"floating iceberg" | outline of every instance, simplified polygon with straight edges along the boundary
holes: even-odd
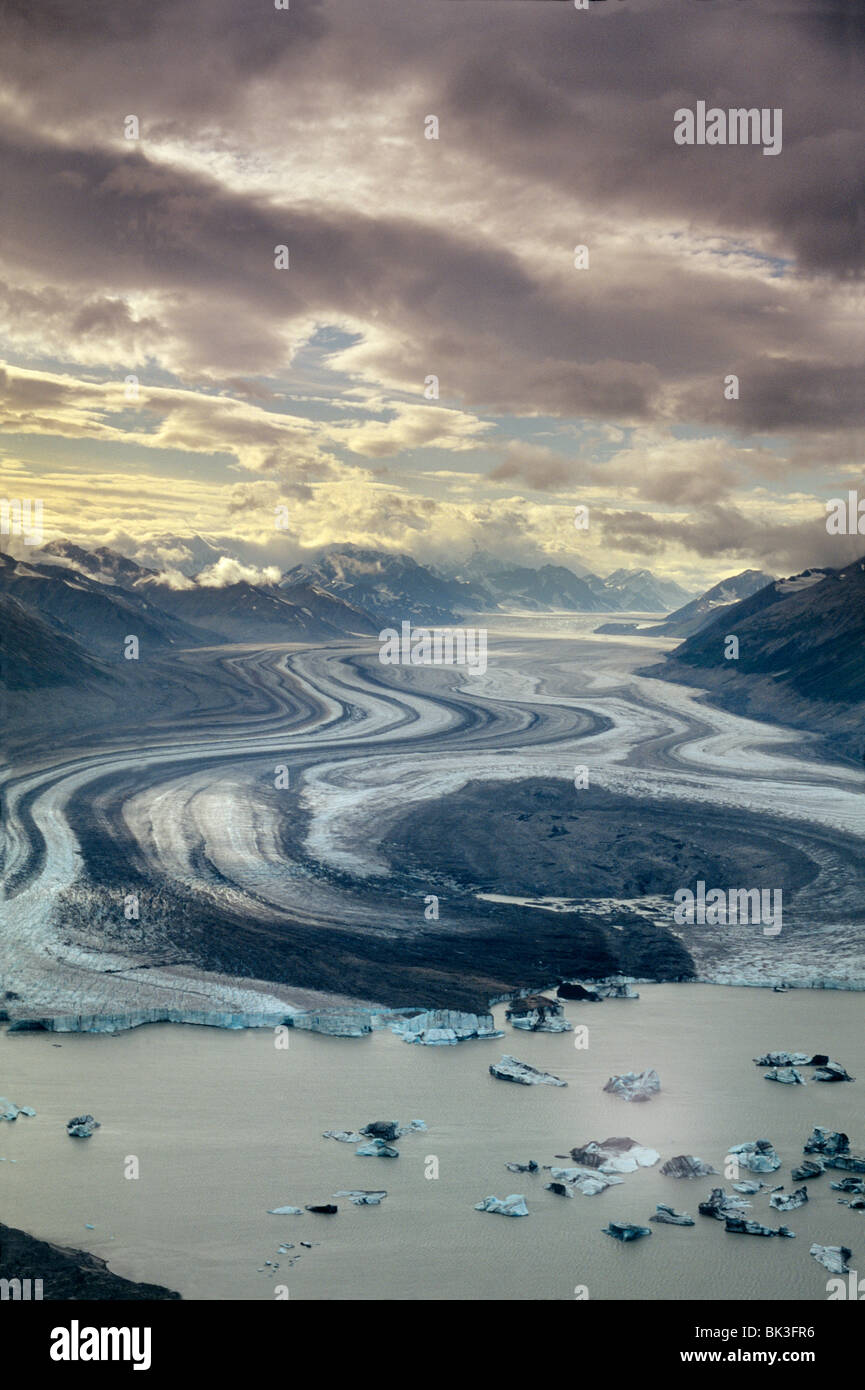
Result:
[[[841,1132],[835,1132],[819,1126],[815,1126],[809,1138],[804,1143],[804,1153],[816,1153],[829,1156],[849,1153],[849,1139],[847,1135]]]
[[[530,995],[510,1003],[506,1010],[506,1018],[514,1028],[526,1031],[556,1033],[571,1031],[572,1025],[564,1018],[562,1003],[543,996]]]
[[[852,1257],[852,1249],[845,1247],[825,1246],[815,1243],[810,1248],[810,1254],[828,1270],[834,1274],[842,1274],[849,1273],[847,1262]]]
[[[622,1242],[630,1242],[652,1234],[651,1229],[628,1223],[621,1223],[610,1221],[608,1227],[603,1228],[603,1232]]]
[[[807,1188],[803,1186],[786,1195],[782,1190],[772,1193],[769,1200],[770,1206],[779,1211],[789,1211],[797,1209],[809,1201]]]
[[[407,1018],[401,1019],[391,1025],[391,1030],[407,1042],[431,1046],[454,1045],[459,1042],[479,1038],[500,1038],[504,1034],[496,1028],[491,1014],[480,1015],[448,1010],[434,1010],[419,1013]]]
[[[660,1169],[662,1175],[677,1178],[690,1178],[717,1175],[717,1170],[713,1167],[694,1155],[678,1155],[667,1161]]]
[[[526,1205],[524,1196],[520,1194],[511,1194],[502,1200],[492,1195],[488,1196],[475,1206],[475,1210],[500,1214],[511,1217],[527,1216],[529,1213]]]
[[[602,1089],[607,1092],[611,1092],[628,1101],[640,1102],[649,1100],[654,1095],[660,1092],[661,1086],[657,1071],[653,1069],[648,1069],[639,1074],[633,1072],[611,1077]]]
[[[567,1085],[566,1082],[548,1073],[539,1070],[508,1055],[504,1055],[498,1063],[491,1064],[489,1068],[490,1073],[496,1078],[524,1085],[531,1085],[542,1084],[562,1087]]]
[[[35,1116],[36,1112],[32,1107],[26,1106],[18,1106],[10,1100],[4,1097],[0,1097],[0,1120],[15,1121],[19,1115],[23,1115],[27,1117]]]
[[[795,1234],[785,1226],[775,1229],[764,1226],[754,1220],[747,1220],[738,1216],[731,1215],[726,1217],[726,1229],[727,1233],[748,1234],[766,1237],[781,1236],[779,1237],[795,1238]]]
[[[687,1214],[678,1214],[670,1207],[664,1204],[657,1204],[655,1213],[648,1219],[652,1222],[681,1226],[695,1226],[695,1221]]]
[[[335,1198],[348,1198],[353,1205],[379,1205],[387,1195],[386,1190],[344,1190],[333,1194]]]
[[[729,1155],[735,1156],[738,1160],[739,1166],[756,1173],[766,1173],[777,1170],[781,1165],[781,1161],[770,1141],[765,1138],[733,1146],[729,1150]]]

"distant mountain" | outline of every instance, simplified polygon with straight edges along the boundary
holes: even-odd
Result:
[[[440,573],[468,584],[482,583],[510,568],[507,562],[485,550],[477,550],[465,561],[439,566]]]
[[[688,637],[710,622],[720,610],[751,596],[765,586],[774,582],[772,576],[758,570],[746,570],[737,575],[726,578],[715,585],[698,598],[671,613],[665,621],[646,630],[655,635],[662,635]]]
[[[683,594],[677,585],[658,579],[646,570],[618,571],[606,581],[586,570],[580,575],[564,565],[514,566],[477,551],[460,571],[447,573],[409,557],[350,545],[331,548],[314,561],[293,566],[277,584],[241,579],[221,585],[207,581],[218,569],[221,552],[208,538],[195,536],[190,543],[196,555],[206,561],[205,572],[182,576],[175,567],[170,577],[104,546],[89,550],[66,540],[54,541],[27,561],[6,560],[0,571],[0,589],[58,623],[94,653],[118,655],[124,638],[132,632],[155,648],[222,642],[322,641],[345,636],[369,635],[405,620],[428,625],[456,625],[468,613],[480,611],[601,612],[613,610],[658,611]]]
[[[197,532],[186,536],[163,534],[142,543],[136,550],[140,564],[151,566],[155,571],[160,572],[170,568],[190,578],[225,557],[244,562],[237,548],[226,538],[207,536]],[[171,564],[166,563],[167,556],[171,556]]]
[[[524,610],[590,612],[604,611],[609,607],[602,589],[597,590],[567,567],[549,564],[536,569],[525,567],[506,568],[494,576],[488,577],[484,585],[495,605],[502,609],[515,608]]]
[[[369,634],[379,630],[366,613],[313,585],[277,586],[243,581],[219,586],[188,579],[182,587],[167,582],[159,572],[142,566],[105,546],[89,551],[64,540],[50,543],[42,552],[63,563],[52,567],[72,583],[71,575],[102,588],[102,597],[145,606],[150,616],[158,612],[169,626],[172,646],[180,639],[186,645],[225,641],[239,642],[324,640],[348,635]],[[216,563],[210,554],[208,564]]]
[[[452,565],[445,571],[453,577],[470,583],[483,580],[510,570],[518,572],[532,567],[515,565],[511,562],[503,560],[488,551],[477,549],[466,561]],[[598,579],[597,575],[577,561],[571,560],[567,568],[568,572],[584,579]]]
[[[82,570],[66,564],[31,563],[0,554],[0,594],[8,595],[63,631],[96,654],[122,659],[123,643],[127,635],[135,634],[142,644],[148,643],[155,648],[191,645],[205,640],[203,634],[185,626],[150,600],[149,596],[112,583],[106,579],[94,579]]]
[[[601,612],[626,611],[652,613],[667,612],[694,597],[674,581],[661,579],[647,569],[619,569],[604,578],[577,564],[569,566],[548,564],[538,567],[512,566],[485,552],[477,552],[464,564],[454,569],[455,578],[476,584],[487,593],[489,608],[548,611]]]
[[[161,608],[184,621],[234,642],[318,641],[351,635],[369,635],[378,631],[378,627],[364,611],[312,584],[299,584],[274,586],[256,585],[242,581],[220,587],[198,585],[179,589],[155,583],[149,591]]]
[[[41,562],[47,556],[73,565],[95,578],[117,583],[130,585],[141,582],[143,576],[157,576],[170,570],[191,579],[226,557],[245,565],[244,558],[230,541],[195,533],[186,536],[163,534],[137,544],[135,550],[136,559],[131,559],[106,546],[95,547],[91,551],[65,539],[49,542],[34,557]]]
[[[105,680],[108,674],[107,668],[89,656],[73,637],[55,625],[48,622],[7,594],[0,594],[0,686],[9,691],[26,691],[67,684],[85,684],[92,680]]]
[[[313,585],[362,609],[382,624],[393,625],[405,620],[418,623],[448,625],[457,621],[457,614],[488,608],[488,596],[482,587],[446,577],[405,554],[394,554],[348,545],[328,549],[317,561],[295,566],[286,573],[279,587],[289,589],[299,585]]]
[[[725,707],[794,725],[836,733],[865,732],[865,561],[859,560],[839,570],[813,570],[770,584],[732,606],[727,606],[670,654],[664,664],[645,673],[708,688]],[[726,636],[738,637],[739,659],[724,658]]]
[[[477,551],[464,564],[452,567],[452,576],[460,582],[468,583],[484,595],[484,601],[475,603],[474,607],[491,610],[592,612],[605,610],[606,605],[587,580],[594,580],[599,586],[603,582],[582,567],[580,575],[567,566],[548,564],[537,567],[510,565],[487,552]]]
[[[693,599],[693,594],[685,590],[676,581],[660,579],[647,569],[618,569],[602,580],[603,588],[614,602],[607,602],[607,608],[635,612],[668,612]]]
[[[60,539],[46,544],[34,558],[40,563],[63,563],[98,582],[128,588],[134,588],[158,578],[157,570],[149,569],[113,550],[104,546],[89,551],[67,540]]]
[[[570,566],[547,564],[536,567],[511,565],[486,551],[476,551],[464,562],[430,572],[471,588],[472,594],[452,600],[456,610],[608,612],[613,611],[666,612],[693,597],[674,581],[660,579],[647,570],[619,570],[604,579],[577,563]]]

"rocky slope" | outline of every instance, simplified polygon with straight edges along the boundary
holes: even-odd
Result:
[[[95,653],[121,661],[125,638],[131,633],[138,637],[142,653],[226,642],[277,642],[322,641],[347,635],[372,635],[378,626],[364,611],[312,584],[275,585],[242,581],[221,585],[185,579],[178,583],[103,546],[91,552],[64,540],[45,546],[38,559],[23,561],[0,555],[0,590]]]
[[[142,647],[153,649],[187,646],[213,639],[212,635],[197,632],[152,602],[146,592],[108,583],[67,565],[23,561],[0,553],[0,591],[36,613],[42,620],[62,629],[93,653],[121,660],[126,635],[136,634]]]
[[[773,576],[758,570],[746,570],[737,575],[726,578],[710,588],[698,598],[671,613],[665,621],[647,630],[653,635],[688,637],[720,616],[720,609],[727,609],[773,582]]]
[[[89,1253],[40,1240],[19,1229],[0,1224],[0,1279],[42,1280],[42,1301],[66,1301],[122,1300],[129,1301],[178,1300],[182,1295],[161,1286],[130,1281],[111,1272],[105,1261]]]
[[[107,668],[89,656],[66,630],[44,620],[9,595],[0,594],[0,686],[9,691],[27,691],[67,684],[79,685],[92,681],[105,681],[108,676]]]
[[[338,636],[371,634],[378,629],[368,615],[355,606],[311,584],[277,587],[239,582],[221,587],[198,585],[185,589],[176,589],[163,584],[154,585],[151,591],[161,608],[189,624],[216,633],[221,638],[237,642],[327,640]]]
[[[865,662],[862,655],[865,638],[865,561],[859,560],[839,570],[812,571],[770,584],[738,603],[726,608],[670,654],[664,663],[643,673],[707,688],[715,700],[731,710],[820,732],[850,756],[862,757],[865,750]],[[724,658],[726,639],[731,634],[739,639],[739,659]]]

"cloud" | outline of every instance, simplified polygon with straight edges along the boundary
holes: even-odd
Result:
[[[621,512],[595,511],[594,517],[600,525],[605,542],[616,548],[626,549],[650,559],[660,559],[668,553],[690,553],[713,563],[752,565],[756,556],[768,571],[787,574],[815,566],[839,567],[854,561],[863,551],[861,538],[854,536],[835,537],[827,535],[825,506],[815,499],[807,508],[809,514],[802,519],[785,516],[783,507],[764,506],[759,512],[746,513],[733,505],[710,505],[689,516],[659,515],[635,511]]]
[[[88,438],[158,450],[229,454],[240,469],[295,481],[334,476],[345,468],[328,447],[328,427],[301,416],[269,411],[248,402],[181,389],[139,385],[134,397],[128,400],[125,380],[99,383],[75,377],[0,365],[0,429],[24,435],[44,434],[69,438]]]
[[[429,405],[398,405],[391,407],[391,418],[384,421],[372,420],[358,421],[330,428],[332,437],[357,454],[373,458],[394,456],[417,447],[433,447],[459,452],[476,448],[481,437],[493,428],[492,424],[460,411]]]
[[[731,299],[729,271],[709,256],[690,257],[660,242],[638,256],[634,245],[598,246],[589,272],[574,271],[566,233],[540,256],[535,229],[531,245],[510,244],[492,228],[472,234],[410,209],[376,216],[321,202],[282,207],[260,194],[240,193],[201,173],[156,162],[137,150],[54,145],[18,128],[7,128],[0,145],[7,196],[0,212],[4,256],[20,287],[8,318],[27,349],[54,350],[62,336],[84,362],[100,351],[122,370],[151,356],[174,374],[208,379],[285,372],[317,322],[339,322],[359,340],[331,357],[331,366],[378,385],[419,392],[431,370],[440,377],[443,396],[460,399],[475,410],[581,416],[627,422],[666,418],[675,405],[700,421],[717,417],[717,388],[702,385],[709,362],[717,363],[717,382],[747,341],[752,360],[750,402],[785,391],[784,366],[771,357],[779,314],[784,313],[785,341],[806,339],[825,354],[837,312],[832,304],[821,315],[806,285],[798,297],[769,276],[743,276]],[[274,247],[290,248],[291,269],[274,269]],[[62,264],[65,289],[50,283]],[[834,351],[849,348],[848,329]]]
[[[574,478],[575,465],[549,447],[513,441],[506,447],[504,459],[490,471],[489,478],[495,481],[510,481],[521,479],[530,489],[558,491]]]
[[[307,0],[284,12],[222,0],[46,0],[38,6],[7,0],[0,16],[0,172],[0,329],[8,340],[0,419],[18,454],[57,452],[51,487],[58,512],[86,527],[131,532],[158,512],[165,532],[179,533],[180,502],[164,484],[145,497],[128,451],[162,451],[212,529],[278,555],[339,539],[440,552],[475,543],[565,557],[566,495],[575,488],[602,512],[589,555],[658,554],[680,569],[746,553],[761,562],[823,546],[794,507],[766,499],[793,484],[813,500],[861,456],[865,343],[860,309],[865,207],[861,6],[842,0],[608,1],[583,14],[567,4]],[[784,108],[784,152],[770,161],[753,148],[678,148],[671,139],[674,109],[696,102]],[[97,489],[82,488],[76,514],[62,466],[89,442],[117,456]],[[475,473],[436,469],[430,450],[479,455]],[[217,459],[207,486],[176,463],[179,454]],[[274,497],[291,502],[292,531],[271,535]],[[426,113],[440,116],[440,140],[423,139]],[[134,407],[122,391],[130,372],[143,383]],[[139,116],[141,139],[123,139],[126,113]],[[442,399],[424,401],[423,382],[438,375]],[[290,247],[290,271],[274,269],[277,244]],[[739,400],[724,400],[726,374],[740,377]],[[575,245],[589,247],[589,269],[574,267]],[[310,345],[330,334],[313,368]],[[500,497],[505,484],[533,498]]]
[[[253,585],[264,584],[276,584],[281,577],[281,569],[277,566],[269,566],[263,569],[250,565],[246,565],[226,556],[221,556],[219,560],[200,571],[195,577],[198,584],[203,587],[222,588],[242,581]]]

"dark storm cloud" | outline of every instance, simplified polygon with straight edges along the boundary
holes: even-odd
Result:
[[[449,235],[446,230],[405,219],[366,217],[307,207],[282,211],[261,199],[240,196],[191,173],[151,162],[138,152],[87,151],[32,142],[0,133],[0,159],[6,196],[0,208],[0,235],[5,259],[31,276],[59,278],[90,293],[147,291],[168,297],[160,311],[166,331],[180,339],[190,371],[273,371],[286,361],[280,331],[289,322],[309,316],[354,316],[395,326],[409,345],[382,349],[377,366],[404,374],[408,359],[420,384],[433,360],[448,367],[446,390],[503,407],[646,417],[660,377],[646,363],[609,360],[631,327],[638,353],[652,346],[629,321],[629,308],[601,294],[561,296],[537,281],[506,248]],[[651,327],[657,345],[674,325],[671,307],[658,304],[661,320]],[[274,270],[274,247],[290,247],[291,270]],[[581,345],[588,362],[573,360]],[[692,340],[687,356],[700,351]]]
[[[560,335],[566,331],[553,302],[548,304],[514,258],[407,221],[345,216],[307,208],[282,212],[266,202],[231,193],[210,180],[152,163],[136,152],[125,155],[32,144],[0,135],[0,154],[6,195],[0,208],[0,234],[5,258],[33,276],[53,276],[94,292],[107,285],[126,293],[142,290],[179,296],[176,307],[163,310],[175,331],[185,337],[192,367],[231,363],[262,371],[280,364],[285,352],[275,332],[283,323],[307,314],[344,314],[457,318],[459,307],[478,295],[486,318],[505,326],[508,303],[534,314],[537,334],[546,308]],[[285,244],[290,247],[291,269],[281,273],[274,268],[274,247]]]
[[[508,447],[504,459],[490,471],[489,476],[491,480],[508,482],[520,480],[533,490],[546,491],[561,491],[566,484],[573,482],[580,472],[578,465],[545,446],[515,442]]]
[[[26,92],[38,91],[42,111],[74,113],[76,100],[116,121],[136,109],[143,116],[155,107],[174,114],[225,112],[243,95],[243,84],[283,66],[286,70],[308,63],[311,49],[326,33],[323,0],[296,0],[290,11],[276,11],[271,0],[69,0],[5,0],[0,9],[0,40],[9,77]]]
[[[287,119],[312,90],[359,110],[404,81],[435,95],[449,139],[482,150],[493,166],[524,171],[531,181],[607,200],[612,212],[637,207],[767,236],[817,270],[859,275],[865,263],[865,151],[861,94],[865,67],[862,0],[831,3],[759,0],[626,0],[580,12],[567,3],[407,3],[403,0],[304,0],[288,11],[224,0],[115,4],[110,0],[50,4],[5,6],[6,63],[12,83],[38,95],[48,111],[79,102],[117,122],[129,109],[154,120],[220,114],[245,99],[251,79],[273,81],[273,120]],[[678,147],[672,141],[673,111],[700,98],[716,104],[784,108],[784,146],[781,158],[767,159],[752,147],[717,149]]]
[[[624,7],[603,18],[574,12],[554,25],[547,14],[506,63],[495,25],[482,52],[470,51],[448,81],[445,108],[460,125],[461,139],[485,143],[498,162],[508,159],[551,188],[572,188],[608,202],[611,210],[677,213],[687,220],[770,237],[778,249],[796,255],[805,267],[841,275],[861,273],[865,262],[865,151],[862,140],[862,63],[815,39],[800,18],[756,6],[698,6],[694,0],[639,10]],[[769,160],[753,147],[681,147],[672,142],[673,112],[700,99],[719,105],[783,109],[783,152]],[[501,11],[501,27],[513,27],[512,4]]]
[[[323,322],[345,328],[359,339],[341,363],[383,391],[440,376],[442,399],[503,414],[589,416],[617,423],[708,424],[724,432],[837,432],[863,423],[865,344],[851,309],[865,263],[865,144],[863,140],[863,3],[849,0],[605,0],[582,14],[567,0],[296,0],[282,13],[267,0],[7,0],[0,8],[0,62],[10,94],[0,135],[0,253],[5,261],[0,307],[55,354],[59,340],[89,363],[101,341],[110,366],[150,359],[188,381],[206,378],[242,395],[268,399],[250,378],[284,372],[292,341]],[[741,460],[687,480],[678,457],[610,480],[654,503],[695,507],[690,521],[630,512],[606,519],[609,542],[646,553],[682,545],[707,557],[763,554],[779,568],[804,563],[821,530],[731,509],[723,499],[743,481]],[[672,140],[674,111],[696,103],[783,108],[783,153],[770,159],[755,147],[679,147]],[[545,449],[507,450],[491,476],[553,492],[571,482],[571,465]],[[126,113],[140,117],[143,144],[119,148]],[[425,112],[439,114],[442,140],[427,147],[420,132]],[[573,246],[591,243],[591,271],[571,268]],[[723,376],[740,375],[740,400],[723,401]],[[291,271],[273,269],[274,246],[290,247]],[[302,182],[309,153],[320,159],[315,180]],[[763,257],[784,258],[772,279]],[[260,169],[276,171],[263,193]]]
[[[0,147],[6,195],[0,217],[4,255],[33,281],[82,287],[92,304],[67,321],[71,343],[92,332],[101,314],[111,319],[112,341],[151,350],[161,331],[168,366],[184,375],[275,371],[286,363],[285,327],[299,320],[348,317],[386,329],[363,363],[373,375],[420,382],[436,368],[446,394],[473,408],[580,415],[636,422],[670,416],[756,430],[857,422],[863,413],[855,368],[838,369],[811,300],[796,301],[779,282],[735,281],[646,253],[645,266],[608,257],[565,289],[547,282],[555,265],[568,265],[571,246],[550,244],[546,261],[529,267],[500,242],[454,236],[445,225],[303,205],[285,211],[139,153],[77,148],[61,126],[62,140],[39,139],[17,127]],[[42,64],[42,87],[50,107],[86,79],[93,108],[113,102],[129,76],[148,90],[144,120],[171,125],[191,101],[204,113],[236,94],[242,68],[265,78],[280,63],[296,65],[300,50],[349,112],[358,91],[415,71],[440,96],[446,137],[550,192],[570,182],[612,208],[681,206],[722,230],[775,199],[778,221],[820,260],[844,272],[862,251],[860,190],[850,191],[861,156],[853,130],[836,129],[847,106],[843,79],[837,105],[814,124],[816,146],[798,154],[787,133],[782,160],[765,160],[756,149],[688,150],[672,145],[669,118],[687,83],[709,97],[721,66],[731,94],[744,61],[722,9],[681,33],[670,59],[670,12],[634,9],[611,24],[573,13],[567,29],[549,19],[528,29],[514,4],[479,34],[475,9],[461,45],[438,4],[407,12],[384,1],[373,26],[367,6],[303,8],[280,15],[256,11],[241,23],[235,6],[131,5],[120,19],[109,5],[69,11],[63,31],[42,11],[12,17],[12,45],[31,40],[21,62]],[[780,34],[769,16],[752,32],[742,100],[780,101],[792,78],[772,43],[802,54],[795,24]],[[746,346],[751,359],[736,412],[721,409],[717,380]],[[164,296],[144,327],[110,303],[139,289]],[[807,345],[816,358],[793,367],[779,360],[779,324],[784,348]],[[80,41],[82,59],[46,81],[53,59]],[[273,269],[273,247],[289,244],[293,269],[280,277]],[[297,105],[276,84],[274,114],[294,118]],[[200,83],[210,60],[235,83]],[[795,110],[815,112],[800,71]],[[821,81],[829,75],[815,40],[812,65]],[[425,33],[442,41],[439,46],[416,42]]]
[[[726,401],[719,390],[711,393],[711,405],[707,405],[709,391],[706,385],[690,388],[680,397],[680,406],[686,419],[692,411],[701,413],[706,423],[748,432],[780,432],[799,429],[840,429],[865,425],[865,357],[851,364],[779,359],[769,361],[753,360],[742,366],[736,364],[740,394],[738,401]]]
[[[628,0],[578,13],[571,5],[459,4],[460,16],[483,11],[488,32],[482,48],[466,44],[465,56],[446,82],[447,107],[465,139],[486,143],[499,161],[510,159],[552,187],[575,188],[610,202],[611,209],[678,212],[683,218],[768,237],[799,258],[803,266],[841,275],[860,274],[865,266],[865,152],[861,136],[865,45],[862,0],[833,4],[739,0]],[[673,110],[702,98],[710,105],[783,108],[783,156],[767,160],[751,147],[714,149],[675,146],[672,139]]]
[[[841,567],[853,561],[863,550],[862,538],[854,536],[831,536],[827,533],[825,505],[814,502],[813,517],[797,522],[748,513],[734,506],[721,504],[705,507],[686,518],[654,515],[641,511],[611,512],[596,508],[592,512],[592,522],[601,526],[605,544],[648,558],[663,556],[669,548],[682,547],[708,561],[747,561],[758,554],[769,570],[779,574],[790,574],[811,566]]]

